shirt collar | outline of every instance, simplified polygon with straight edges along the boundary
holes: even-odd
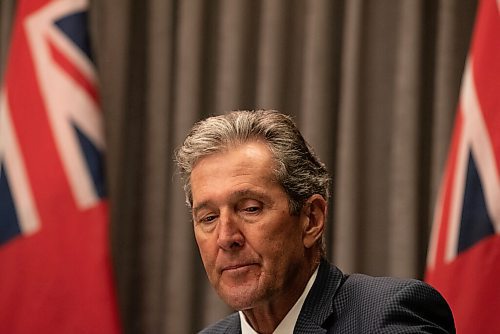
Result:
[[[319,266],[318,266],[310,278],[302,294],[294,305],[273,332],[273,334],[287,334],[292,333],[296,323],[305,300],[314,283],[318,272]],[[258,334],[251,326],[247,321],[245,316],[242,311],[239,311],[240,322],[241,324],[242,334]]]

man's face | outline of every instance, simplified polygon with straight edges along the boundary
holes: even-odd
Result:
[[[304,277],[308,275],[303,240],[304,216],[292,216],[289,212],[288,198],[282,187],[272,177],[273,162],[271,154],[266,145],[260,142],[250,142],[203,158],[195,166],[191,175],[191,181],[193,200],[193,215],[195,236],[209,280],[222,299],[234,309],[242,310],[264,305],[274,300],[287,297],[293,289],[301,289],[300,285]]]

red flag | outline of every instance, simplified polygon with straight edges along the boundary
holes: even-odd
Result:
[[[118,333],[120,329],[112,277],[108,236],[108,208],[105,196],[102,159],[104,149],[103,116],[99,107],[95,73],[90,53],[86,27],[87,13],[87,0],[19,0],[6,71],[0,95],[0,333]]]
[[[458,333],[500,333],[500,290],[498,286],[500,275],[500,181],[499,173],[500,161],[500,0],[482,0],[479,5],[475,28],[462,83],[461,93],[450,151],[435,212],[433,229],[428,255],[426,280],[440,291],[449,303],[454,314]]]

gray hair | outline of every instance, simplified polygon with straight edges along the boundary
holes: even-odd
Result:
[[[260,140],[267,144],[275,160],[276,164],[273,172],[276,180],[283,188],[289,198],[290,214],[298,215],[305,201],[314,194],[321,194],[328,202],[330,177],[324,164],[319,159],[311,147],[304,139],[291,117],[273,110],[259,110],[255,111],[234,111],[224,115],[210,117],[195,124],[182,145],[176,152],[175,156],[184,184],[187,205],[192,208],[192,194],[190,182],[190,177],[192,170],[198,161],[204,157],[224,150],[230,147],[255,140]]]

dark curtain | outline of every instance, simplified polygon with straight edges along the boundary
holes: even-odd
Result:
[[[90,27],[101,87],[102,105],[107,121],[107,166],[111,206],[112,247],[119,300],[126,333],[192,333],[229,312],[208,285],[193,237],[190,219],[173,163],[172,152],[181,142],[192,124],[203,117],[238,109],[272,108],[293,115],[305,136],[328,166],[335,180],[327,233],[329,258],[346,272],[422,278],[434,203],[448,147],[462,75],[477,5],[476,0],[385,0],[373,1],[351,0],[90,0]],[[15,0],[0,0],[0,77],[3,73],[15,5]]]

